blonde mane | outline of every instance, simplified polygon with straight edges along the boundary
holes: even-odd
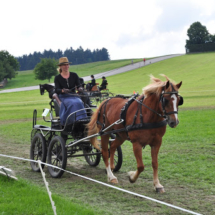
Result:
[[[164,81],[160,80],[161,79],[156,78],[152,75],[150,75],[150,77],[151,83],[142,89],[142,91],[145,96],[146,97],[150,95],[151,94],[156,94],[158,97],[161,93],[162,91],[162,89],[166,84],[168,80],[169,82],[170,80],[166,75],[162,74],[160,75],[164,77],[165,77],[167,81]],[[175,89],[177,89],[177,88],[174,82],[171,81],[171,83],[172,83]]]

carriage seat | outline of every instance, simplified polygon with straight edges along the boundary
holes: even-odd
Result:
[[[92,91],[99,91],[99,83],[95,83],[97,84],[93,86],[91,90]]]
[[[57,94],[55,92],[52,96],[52,99],[54,103],[54,106],[56,117],[59,117],[60,108],[61,102]]]

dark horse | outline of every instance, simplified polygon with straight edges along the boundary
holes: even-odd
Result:
[[[105,100],[99,107],[93,115],[89,124],[88,125],[88,136],[93,135],[100,132],[101,136],[101,146],[96,137],[92,137],[90,140],[93,146],[98,149],[100,146],[107,173],[108,181],[112,183],[118,183],[117,179],[113,174],[112,170],[114,169],[114,155],[116,148],[122,144],[126,140],[130,140],[133,145],[133,151],[136,158],[137,166],[137,170],[128,172],[130,182],[134,183],[140,174],[144,169],[144,165],[142,159],[142,149],[148,144],[151,148],[151,152],[153,172],[153,181],[156,192],[165,192],[163,187],[160,183],[158,177],[158,153],[162,142],[162,138],[166,131],[166,125],[168,124],[171,128],[175,128],[179,124],[178,115],[178,105],[183,105],[183,98],[178,93],[179,88],[181,87],[182,83],[176,84],[172,83],[167,76],[162,75],[168,80],[164,82],[152,76],[151,77],[151,83],[143,89],[143,94],[137,98],[133,98],[133,103],[127,99],[116,97]],[[110,163],[108,162],[109,158],[109,153],[108,149],[109,137],[111,132],[116,134],[116,138],[112,143],[110,149]],[[122,120],[125,109],[127,109],[123,120]],[[122,123],[115,123],[118,122],[120,117]],[[130,102],[130,106],[126,104]],[[104,128],[107,128],[104,133]]]

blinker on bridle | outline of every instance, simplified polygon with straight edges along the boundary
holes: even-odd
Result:
[[[182,105],[183,103],[183,97],[179,95],[178,96],[178,91],[175,90],[171,82],[170,84],[172,88],[172,91],[170,92],[165,92],[164,90],[164,86],[162,92],[160,96],[160,101],[162,105],[162,107],[164,114],[164,115],[166,119],[166,115],[177,114],[178,114],[178,111],[176,111],[166,112],[165,108],[166,102],[166,98],[165,100],[164,94],[171,94],[169,95],[175,94],[178,98],[179,96],[179,101],[178,106]]]

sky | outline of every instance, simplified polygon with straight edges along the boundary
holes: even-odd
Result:
[[[155,57],[172,54],[181,54],[185,53],[185,47],[187,36],[187,31],[191,24],[198,21],[207,28],[210,34],[215,34],[215,0],[113,0],[36,0],[8,0],[6,1],[1,1],[0,14],[1,33],[0,40],[0,50],[6,50],[12,55],[16,57],[36,52],[42,52],[45,50],[57,51],[59,49],[63,51],[70,48],[76,49],[81,46],[84,50],[88,49],[92,50],[106,48],[112,60]]]

